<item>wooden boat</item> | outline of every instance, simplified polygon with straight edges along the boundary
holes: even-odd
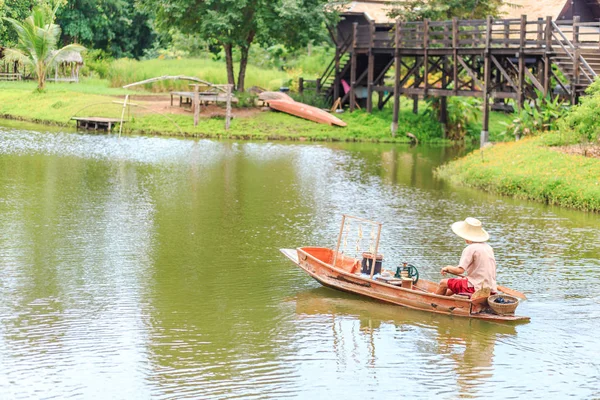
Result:
[[[316,107],[310,106],[300,102],[285,100],[268,100],[267,102],[272,109],[299,117],[319,123],[344,127],[348,125],[345,122],[327,112]]]
[[[344,256],[331,249],[318,247],[304,247],[295,249],[281,249],[281,252],[308,274],[323,285],[332,288],[361,295],[385,302],[423,311],[500,322],[524,322],[529,321],[530,317],[514,315],[499,315],[489,312],[487,305],[487,297],[470,299],[461,295],[445,296],[435,294],[439,284],[419,278],[418,283],[408,288],[396,285],[397,279],[374,278],[360,272],[360,260]]]

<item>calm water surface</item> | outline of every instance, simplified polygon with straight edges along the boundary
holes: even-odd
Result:
[[[434,178],[431,169],[462,152],[458,149],[381,145],[260,143],[94,135],[29,130],[0,126],[0,398],[198,399],[203,398],[443,398],[600,398],[600,216],[498,197],[468,189],[452,187]],[[448,225],[469,215],[480,217],[490,232],[499,263],[499,283],[524,291],[530,297],[517,311],[532,318],[529,324],[510,326],[435,315],[390,306],[321,287],[278,253],[279,248],[307,245],[334,246],[342,212],[384,222],[381,246],[389,269],[407,259],[420,267],[421,275],[438,281],[440,266],[457,261],[464,244],[451,233]]]

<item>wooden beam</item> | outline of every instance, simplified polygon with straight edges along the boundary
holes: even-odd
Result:
[[[508,74],[506,70],[504,69],[495,56],[491,55],[490,57],[492,61],[496,66],[497,68],[508,83],[511,86],[515,89],[517,89],[517,86]]]
[[[401,56],[399,50],[400,45],[401,41],[401,31],[402,25],[401,21],[397,18],[395,29],[395,55],[394,59],[395,63],[394,96],[393,113],[393,118],[391,130],[392,132],[392,136],[395,137],[398,129],[399,115],[400,104],[401,74],[401,69],[402,63]],[[387,98],[384,102],[384,106],[387,101]]]
[[[462,57],[463,56],[457,56],[457,58],[460,64],[461,64],[465,71],[471,78],[475,84],[481,88],[484,86],[479,80],[476,75],[471,69],[465,62]]]

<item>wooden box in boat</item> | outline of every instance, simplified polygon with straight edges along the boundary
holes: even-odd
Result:
[[[422,279],[410,289],[397,286],[360,274],[360,264],[357,259],[346,257],[339,253],[335,258],[335,251],[327,248],[313,247],[305,247],[296,249],[281,249],[282,253],[290,259],[313,278],[325,286],[340,290],[365,296],[382,301],[410,308],[436,313],[503,322],[529,321],[529,317],[513,315],[498,315],[482,311],[482,307],[479,301],[459,296],[443,296],[435,294],[438,287],[436,283]]]

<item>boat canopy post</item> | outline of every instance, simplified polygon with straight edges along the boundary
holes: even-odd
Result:
[[[374,274],[376,262],[377,262],[378,250],[381,232],[382,224],[377,222],[378,226],[378,230],[377,237],[375,245],[375,251],[373,256],[373,260],[371,266],[370,278],[372,279]]]
[[[334,269],[336,267],[337,255],[339,251],[340,246],[344,228],[346,216],[347,215],[343,214],[342,219],[342,221],[339,234],[337,243],[334,255],[333,264]]]
[[[382,223],[358,217],[350,216],[352,215],[342,214],[342,221],[340,229],[332,263],[333,267],[337,267],[336,262],[337,264],[338,254],[340,254],[340,248],[342,244],[342,240],[344,237],[344,231],[348,223],[349,225],[349,219],[368,224],[373,226],[373,231],[376,225],[377,227],[377,235],[371,237],[372,242],[374,240],[375,257],[373,262],[375,263],[379,247],[380,235],[381,235]],[[371,272],[371,279],[374,271],[374,265]],[[369,251],[372,251],[372,246]],[[345,240],[343,241],[347,240],[347,235]],[[345,233],[348,235],[348,232]],[[360,225],[359,230],[360,232]],[[345,243],[344,248],[345,250]]]

